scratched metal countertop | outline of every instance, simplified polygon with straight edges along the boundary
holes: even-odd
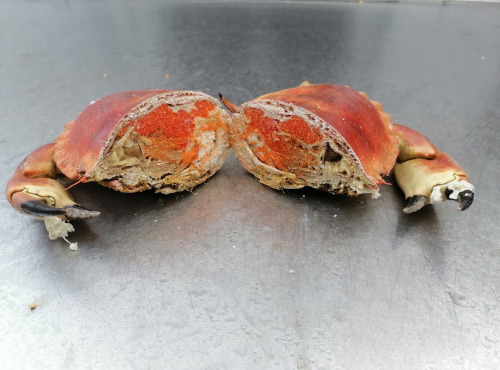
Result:
[[[263,3],[119,1],[8,1],[0,3],[0,178],[1,190],[19,162],[36,147],[53,140],[72,119],[94,99],[122,90],[162,88],[197,90],[216,96],[220,92],[237,103],[303,82],[347,84],[381,102],[394,121],[408,125],[429,136],[440,149],[451,154],[467,170],[476,188],[476,200],[468,212],[457,212],[453,202],[427,207],[413,216],[402,214],[403,196],[396,186],[384,186],[381,198],[335,196],[311,190],[275,191],[258,183],[239,164],[232,153],[216,176],[192,192],[165,196],[147,192],[128,196],[91,184],[75,186],[72,193],[83,206],[102,211],[100,218],[77,222],[69,240],[79,242],[79,250],[71,251],[63,241],[49,241],[42,222],[16,213],[2,196],[0,203],[0,368],[204,369],[492,369],[500,367],[500,249],[499,184],[500,152],[500,5],[490,4]]]

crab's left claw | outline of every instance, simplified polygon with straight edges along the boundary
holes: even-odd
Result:
[[[393,125],[400,142],[400,152],[394,170],[396,181],[405,194],[406,204],[403,212],[412,213],[417,211],[427,204],[436,204],[449,199],[459,202],[458,210],[463,211],[470,207],[474,198],[474,186],[470,183],[467,175],[457,162],[447,154],[440,152],[429,140],[419,133],[402,125]]]
[[[34,217],[43,217],[62,216],[71,219],[95,217],[99,216],[100,212],[86,209],[75,203],[61,207],[61,209],[47,203],[58,204],[64,203],[63,198],[59,197],[57,199],[52,196],[48,196],[46,199],[35,194],[29,193],[30,189],[25,191],[22,191],[12,194],[11,201],[13,207],[21,212]],[[72,203],[71,199],[68,203]]]
[[[67,190],[60,182],[55,179],[59,174],[53,159],[54,155],[54,144],[50,143],[36,150],[27,157],[19,166],[16,171],[7,184],[5,193],[8,200],[17,211],[36,217],[49,217],[58,216],[71,219],[78,218],[96,217],[101,213],[88,210],[78,205],[72,198],[70,194]]]

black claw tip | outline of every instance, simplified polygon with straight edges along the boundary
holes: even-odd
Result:
[[[474,198],[474,194],[475,193],[470,190],[465,190],[458,193],[458,199],[459,205],[458,210],[463,211],[464,211],[470,207],[473,202]]]
[[[26,213],[33,216],[40,217],[65,216],[69,218],[81,218],[96,217],[100,215],[100,212],[88,210],[78,205],[69,206],[62,208],[58,208],[47,205],[46,203],[42,201],[31,200],[23,202],[20,206],[21,210]]]
[[[406,199],[406,202],[405,207],[403,210],[403,212],[408,214],[411,213],[415,212],[419,210],[426,204],[427,204],[427,199],[425,196],[421,195],[415,195],[411,197]]]
[[[43,217],[58,216],[66,214],[63,209],[57,208],[52,207],[43,202],[39,201],[24,201],[20,206],[21,210],[27,214],[39,217]]]

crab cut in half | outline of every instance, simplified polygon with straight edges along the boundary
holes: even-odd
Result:
[[[233,114],[230,126],[230,138],[231,144],[241,164],[262,183],[275,189],[297,189],[307,186],[336,194],[345,193],[349,195],[370,194],[375,198],[379,197],[380,186],[388,183],[383,180],[394,167],[396,180],[404,192],[407,200],[404,212],[409,213],[419,210],[426,204],[451,199],[458,201],[460,210],[466,210],[473,201],[474,189],[462,168],[448,155],[440,152],[432,143],[421,134],[402,125],[392,124],[390,116],[384,112],[381,104],[368,99],[367,95],[345,86],[333,85],[314,85],[306,82],[298,87],[267,94],[238,106],[221,96],[222,101]]]
[[[121,192],[130,193],[151,189],[166,194],[192,189],[212,176],[222,165],[229,149],[228,134],[228,115],[217,100],[203,93],[190,91],[154,90],[120,92],[97,100],[66,125],[64,132],[53,142],[34,151],[19,166],[6,187],[6,197],[15,209],[28,215],[44,218],[51,238],[65,237],[72,227],[65,219],[93,217],[99,216],[99,212],[87,210],[76,203],[67,190],[58,180],[64,178],[83,183],[94,181],[102,185]]]

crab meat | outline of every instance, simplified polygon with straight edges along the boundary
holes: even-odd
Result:
[[[345,86],[333,85],[313,85],[305,82],[301,86],[264,95],[238,107],[222,96],[222,101],[233,114],[230,126],[230,142],[242,165],[262,183],[276,189],[297,189],[306,186],[337,194],[346,193],[350,195],[368,194],[377,199],[380,185],[387,184],[383,179],[395,166],[395,176],[407,199],[406,213],[416,212],[426,204],[452,199],[459,201],[461,210],[466,209],[472,202],[474,190],[465,173],[451,157],[438,151],[432,143],[419,133],[404,126],[392,124],[391,117],[384,112],[381,104],[368,99],[367,95]]]
[[[55,141],[36,150],[27,157],[20,165],[6,186],[6,197],[16,210],[37,217],[50,217],[57,216],[63,219],[98,217],[99,212],[87,210],[76,203],[67,190],[57,179],[63,177],[83,183],[92,181],[121,192],[131,193],[150,189],[166,194],[186,190],[190,190],[210,177],[221,167],[229,149],[227,115],[217,100],[203,93],[187,91],[147,90],[123,92],[105,97],[91,104],[73,121],[67,124],[64,131]],[[56,235],[67,236],[59,232],[60,225],[49,221],[47,228]]]

